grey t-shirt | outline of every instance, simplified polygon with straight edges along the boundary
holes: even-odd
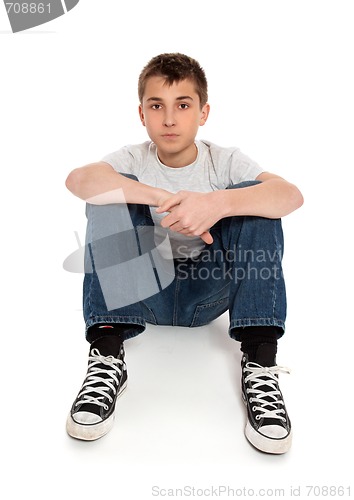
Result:
[[[151,186],[165,189],[173,193],[183,190],[202,192],[208,192],[227,188],[228,186],[249,180],[253,180],[263,171],[258,164],[245,155],[237,148],[233,147],[225,148],[204,140],[199,140],[195,142],[198,152],[196,160],[191,164],[184,167],[172,168],[161,163],[158,157],[156,145],[152,142],[148,141],[141,144],[126,146],[102,158],[102,161],[109,163],[117,172],[132,174],[136,176],[140,182]],[[205,245],[201,237],[190,237],[168,230],[169,237],[174,258],[197,256],[201,252]],[[154,207],[149,207],[155,224],[155,232],[156,244],[164,240],[166,236],[166,230],[161,227],[160,220],[167,214],[156,214]]]

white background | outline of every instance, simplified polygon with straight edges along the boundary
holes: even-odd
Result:
[[[211,486],[240,489],[283,488],[287,497],[298,492],[307,499],[306,485],[351,486],[348,453],[352,445],[352,310],[352,193],[350,176],[353,165],[353,53],[354,41],[352,1],[207,1],[149,2],[106,0],[83,0],[70,13],[47,24],[12,35],[4,6],[0,4],[1,248],[1,400],[2,456],[5,461],[1,488],[7,490],[6,498],[113,498],[152,498],[152,487],[171,488],[195,487],[195,496],[211,496]],[[71,440],[65,433],[65,419],[86,371],[88,345],[84,339],[81,303],[82,275],[65,273],[61,262],[77,248],[75,230],[83,242],[85,226],[84,204],[65,190],[64,181],[71,169],[100,159],[103,155],[129,143],[139,143],[148,137],[138,118],[137,79],[141,68],[156,54],[173,51],[184,52],[199,60],[208,75],[211,115],[198,136],[225,146],[235,145],[267,169],[299,185],[306,199],[303,207],[283,220],[287,248],[284,263],[289,299],[287,331],[279,346],[278,363],[292,368],[291,375],[281,375],[281,384],[295,432],[292,450],[282,457],[261,454],[249,445],[243,435],[245,413],[239,393],[239,345],[227,336],[227,314],[204,329],[148,328],[144,334],[126,343],[129,383],[127,393],[118,401],[116,425],[109,435],[94,443]]]

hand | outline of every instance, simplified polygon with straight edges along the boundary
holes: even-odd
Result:
[[[161,226],[188,236],[200,236],[203,241],[208,244],[212,244],[213,240],[209,230],[221,217],[218,214],[218,210],[215,197],[216,192],[205,193],[185,191],[180,191],[162,201],[161,205],[157,206],[156,213],[170,212],[161,220]]]
[[[156,200],[153,206],[157,207],[161,207],[163,203],[165,203],[170,197],[174,195],[173,193],[161,188],[155,188],[156,190]]]

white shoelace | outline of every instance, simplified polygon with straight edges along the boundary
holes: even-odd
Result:
[[[274,366],[270,367],[265,367],[249,361],[245,366],[244,371],[249,373],[245,378],[245,382],[251,381],[252,389],[247,388],[247,394],[251,394],[254,396],[249,399],[250,404],[255,403],[257,404],[252,407],[253,411],[263,412],[255,417],[258,421],[261,418],[266,418],[279,419],[285,422],[285,418],[281,414],[285,413],[284,408],[278,408],[278,405],[284,405],[284,401],[278,397],[282,395],[278,387],[278,379],[276,375],[280,373],[290,373],[289,369],[285,367]],[[262,386],[269,386],[269,390],[266,391],[258,389]]]
[[[109,394],[110,388],[116,395],[116,388],[113,383],[119,384],[118,378],[121,374],[124,363],[123,361],[112,356],[102,356],[98,349],[92,349],[89,359],[88,371],[84,383],[78,396],[78,400],[75,406],[85,403],[95,404],[103,407],[108,411],[108,406],[102,401],[107,397],[111,404],[114,400]],[[100,366],[96,365],[107,365],[108,369],[104,369]],[[105,384],[101,386],[91,386],[96,383]],[[93,392],[101,396],[92,396]],[[108,377],[102,377],[102,374],[108,375]]]

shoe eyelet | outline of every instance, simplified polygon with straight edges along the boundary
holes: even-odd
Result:
[[[256,405],[255,407],[254,405],[252,408],[252,412],[253,410],[255,412],[257,409]]]
[[[256,420],[260,420],[261,416],[259,415],[258,414],[255,418]]]
[[[108,405],[105,405],[104,408],[106,411],[109,409]]]

